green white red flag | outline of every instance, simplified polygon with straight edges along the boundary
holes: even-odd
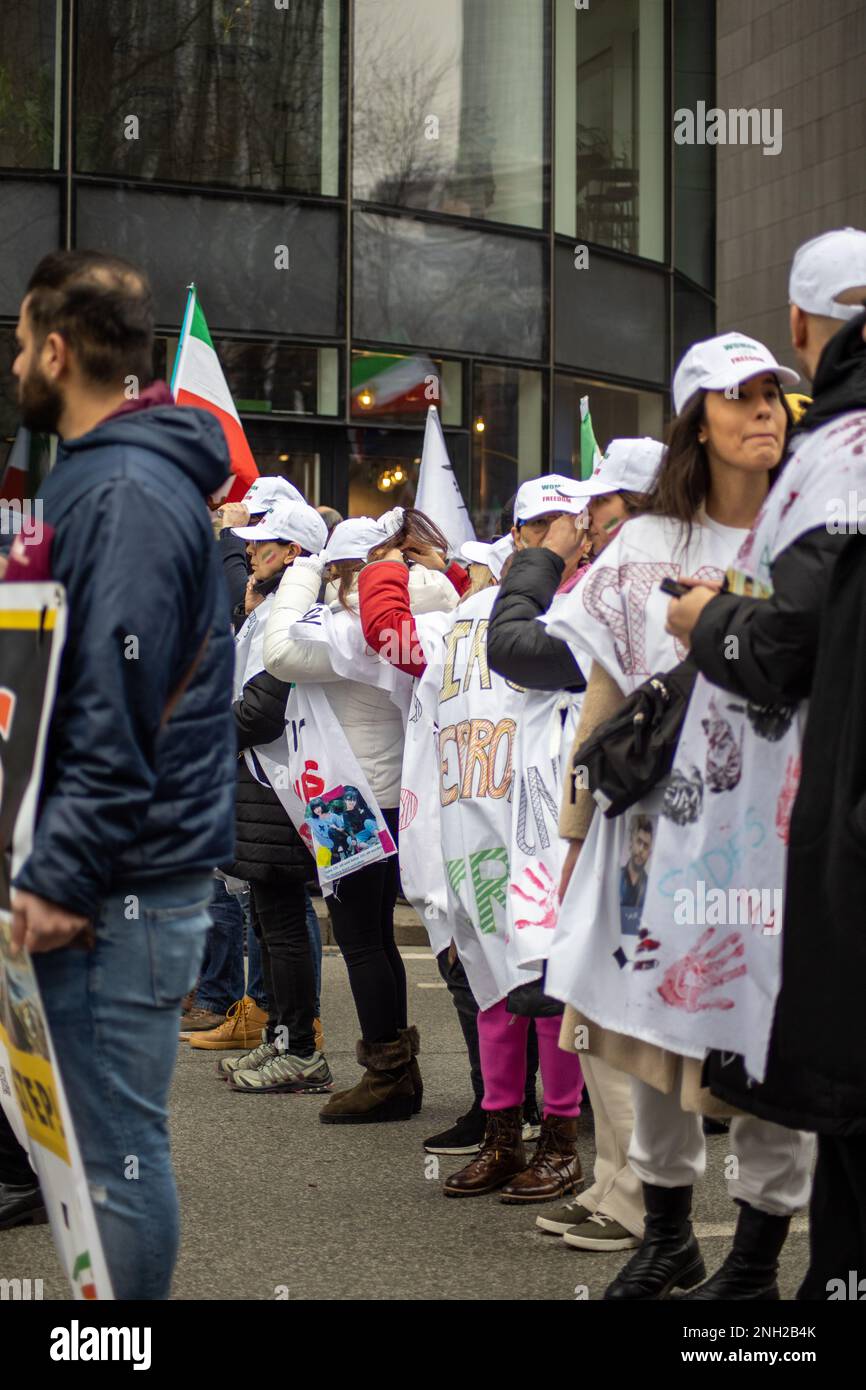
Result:
[[[194,406],[208,411],[219,419],[225,434],[230,454],[232,471],[222,489],[213,496],[216,501],[240,501],[259,473],[216,352],[194,284],[189,286],[189,294],[170,386],[178,405]]]

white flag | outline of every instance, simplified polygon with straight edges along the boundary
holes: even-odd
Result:
[[[453,554],[458,555],[463,544],[476,539],[474,529],[449,458],[439,416],[434,405],[428,408],[421,462],[414,506],[432,519],[446,537]]]

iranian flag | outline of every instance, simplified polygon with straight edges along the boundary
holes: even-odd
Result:
[[[189,286],[188,299],[170,387],[178,405],[195,406],[208,411],[219,419],[225,434],[230,454],[232,471],[222,489],[213,495],[213,501],[239,501],[259,474],[216,352],[194,284]]]
[[[587,395],[580,399],[580,450],[581,462],[580,477],[584,480],[592,477],[594,471],[602,456],[595,437],[589,407],[589,399]]]

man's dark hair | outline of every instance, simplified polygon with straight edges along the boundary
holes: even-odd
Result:
[[[499,521],[499,531],[502,536],[510,533],[514,522],[514,509],[517,495],[516,491],[504,504],[501,511]]]
[[[38,264],[27,286],[27,309],[37,342],[41,346],[49,332],[58,332],[75,352],[82,372],[89,381],[101,385],[117,385],[127,376],[134,376],[142,388],[153,380],[154,317],[151,289],[145,272],[122,258],[95,251],[67,250],[47,254]]]

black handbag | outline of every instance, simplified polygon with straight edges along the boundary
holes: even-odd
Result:
[[[652,676],[632,693],[616,713],[596,728],[592,734],[574,753],[570,770],[573,793],[575,785],[587,786],[606,817],[613,818],[625,811],[652,790],[670,772],[698,669],[687,659],[668,672]]]
[[[546,963],[542,976],[537,980],[515,987],[506,997],[506,1010],[513,1015],[532,1018],[561,1016],[564,1012],[564,1004],[544,993],[544,986],[546,975]]]

